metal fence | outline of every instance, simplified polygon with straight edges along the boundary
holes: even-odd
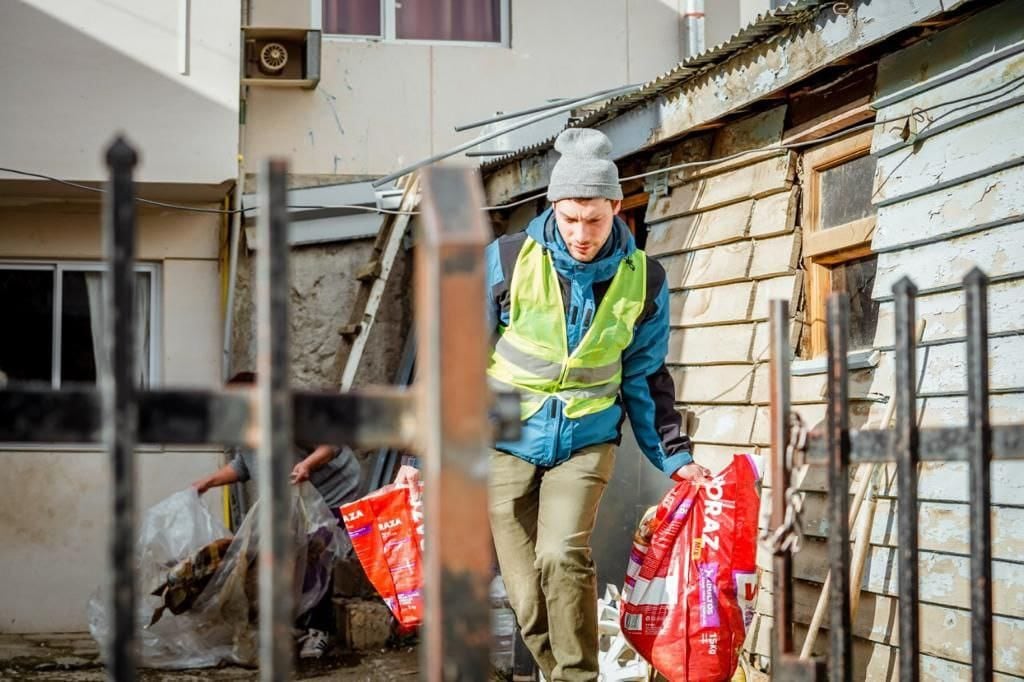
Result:
[[[773,674],[783,680],[823,680],[844,681],[852,680],[851,595],[850,568],[849,472],[850,463],[896,462],[898,496],[899,680],[916,681],[920,676],[917,486],[918,464],[923,461],[967,462],[969,469],[972,680],[988,682],[993,676],[990,492],[990,462],[994,459],[1024,459],[1024,425],[990,425],[989,414],[987,293],[988,279],[976,268],[963,279],[966,301],[967,426],[919,428],[917,417],[915,325],[916,286],[906,277],[894,285],[895,321],[896,422],[894,430],[850,430],[848,419],[849,410],[847,352],[850,307],[845,295],[833,294],[828,301],[828,404],[825,430],[799,436],[799,421],[790,410],[790,314],[786,301],[773,301],[771,312],[771,373],[772,467],[773,607],[775,622],[772,645]],[[802,458],[809,462],[827,461],[829,497],[828,511],[830,576],[828,660],[803,660],[795,654],[793,632],[793,543],[796,492],[790,487],[794,461]]]
[[[0,442],[104,443],[112,465],[113,489],[110,548],[112,635],[104,653],[110,680],[136,680],[135,561],[136,514],[134,450],[137,443],[243,445],[258,448],[261,526],[271,531],[260,534],[260,671],[262,680],[287,680],[292,674],[292,578],[288,563],[288,482],[294,441],[344,444],[356,447],[395,446],[414,450],[422,456],[425,491],[425,622],[421,648],[421,678],[428,680],[483,680],[489,677],[491,550],[486,502],[486,448],[497,430],[500,438],[517,438],[519,404],[515,395],[491,396],[485,382],[486,354],[483,249],[491,234],[481,213],[482,191],[474,171],[441,167],[424,171],[421,230],[416,259],[418,378],[412,389],[369,388],[337,395],[295,391],[290,388],[288,324],[289,262],[285,161],[271,160],[262,166],[257,261],[258,344],[258,384],[251,390],[214,391],[137,388],[134,381],[133,269],[136,220],[133,172],[138,155],[125,140],[117,139],[106,154],[110,174],[103,208],[103,239],[106,262],[104,346],[111,359],[95,387],[57,390],[41,386],[12,386],[0,390]]]

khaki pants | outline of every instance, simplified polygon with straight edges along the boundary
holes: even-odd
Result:
[[[512,455],[494,451],[491,456],[490,517],[495,547],[506,589],[526,644],[549,682],[598,680],[597,581],[590,543],[600,500],[614,469],[615,447],[609,443],[577,450],[568,461],[550,469],[538,467]]]

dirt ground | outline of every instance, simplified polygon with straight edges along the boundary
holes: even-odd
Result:
[[[0,681],[31,680],[62,682],[92,682],[106,679],[95,642],[84,632],[40,635],[0,635]],[[372,652],[342,653],[318,661],[300,661],[294,679],[315,682],[343,679],[361,682],[415,680],[418,674],[418,656],[415,648],[403,647]],[[139,679],[146,682],[190,682],[250,680],[259,679],[257,670],[233,666],[187,671],[169,671],[141,670]]]

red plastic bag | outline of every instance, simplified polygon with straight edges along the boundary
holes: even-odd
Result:
[[[705,485],[698,486],[688,482],[679,482],[643,520],[635,536],[622,595],[620,614],[622,632],[631,645],[668,680],[708,681],[729,680],[734,673],[747,627],[752,620],[758,585],[756,558],[759,498],[756,486],[760,476],[756,463],[749,455],[735,455],[732,463]]]
[[[422,521],[420,491],[398,486],[388,486],[372,494],[341,507],[342,516],[356,554],[371,583],[392,612],[402,630],[412,630],[422,622]]]

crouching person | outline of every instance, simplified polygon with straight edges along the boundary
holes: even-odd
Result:
[[[296,485],[308,480],[318,491],[344,531],[339,507],[359,498],[361,468],[351,449],[322,444],[311,446],[297,443],[294,449],[296,463],[291,473],[291,482]],[[337,628],[333,602],[334,583],[332,570],[325,594],[313,608],[300,616],[296,624],[301,645],[299,655],[303,658],[320,658],[330,647]],[[255,452],[247,448],[236,448],[231,459],[225,466],[192,484],[200,495],[211,488],[253,480],[258,472]],[[243,372],[234,376],[227,384],[236,387],[254,384],[256,379],[255,373]]]

